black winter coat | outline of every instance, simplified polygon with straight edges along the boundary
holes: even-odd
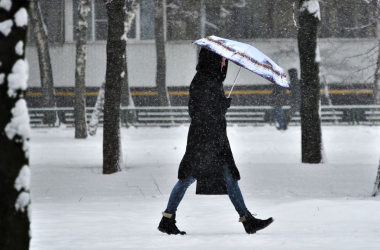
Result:
[[[230,100],[225,97],[223,86],[223,82],[226,77],[228,62],[221,72],[222,57],[213,52],[206,49],[202,48],[199,55],[199,61],[197,67],[197,72],[190,85],[189,112],[191,119],[187,142],[186,152],[179,166],[178,179],[186,179],[191,173],[197,181],[197,185],[196,194],[227,194],[227,190],[224,175],[224,165],[227,163],[230,172],[235,180],[239,180],[240,176],[239,172],[235,164],[226,132],[226,122],[225,115],[230,105]]]

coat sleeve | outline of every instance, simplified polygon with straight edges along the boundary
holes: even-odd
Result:
[[[230,103],[231,99],[227,99],[224,93],[223,86],[221,83],[216,85],[216,84],[211,87],[209,93],[208,92],[207,105],[207,109],[209,113],[209,116],[213,118],[211,119],[218,122],[224,120],[225,120],[225,115],[227,111],[227,110],[230,106]]]

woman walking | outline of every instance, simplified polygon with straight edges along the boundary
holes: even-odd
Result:
[[[209,50],[202,48],[199,55],[199,61],[196,68],[197,72],[190,85],[189,114],[191,118],[191,122],[188,135],[186,152],[180,164],[178,174],[178,181],[171,193],[168,204],[158,228],[159,231],[169,234],[187,234],[183,231],[180,231],[175,224],[176,211],[188,187],[197,180],[196,194],[207,195],[221,195],[228,194],[231,201],[239,215],[239,222],[243,223],[245,230],[248,234],[253,234],[257,231],[263,229],[273,222],[272,218],[265,220],[256,219],[247,209],[237,181],[240,180],[240,175],[234,161],[227,136],[225,115],[231,103],[231,99],[225,97],[223,85],[227,73],[228,61],[219,55]]]

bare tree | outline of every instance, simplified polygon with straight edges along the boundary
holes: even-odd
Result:
[[[27,11],[29,6],[29,1],[25,0],[11,1],[13,0],[1,0],[0,6],[0,118],[0,218],[0,249],[16,249],[25,250],[29,249],[30,237],[30,188],[29,148],[28,144],[30,127],[28,111],[25,99],[25,91],[27,87],[28,75],[28,64],[25,59],[25,53],[28,17]]]
[[[379,12],[380,4],[378,0],[373,0],[374,14],[374,15],[376,19],[376,37],[378,41],[377,44],[378,55],[377,56],[376,66],[374,76],[374,104],[379,105],[380,105],[380,25]]]
[[[44,21],[39,0],[31,1],[29,11],[30,15],[33,29],[36,39],[36,44],[39,62],[41,84],[42,90],[42,103],[43,107],[54,108],[55,106],[55,96],[53,76],[50,54],[47,29]],[[56,119],[55,113],[51,112],[47,112],[45,115],[48,123],[53,123]]]
[[[155,0],[155,33],[156,55],[157,62],[156,65],[156,83],[158,92],[158,96],[159,106],[169,106],[169,100],[166,85],[166,62],[165,47],[164,24],[164,14],[165,14],[164,10],[165,0]]]
[[[90,0],[81,0],[80,3],[78,18],[77,38],[76,55],[75,85],[75,104],[74,108],[75,116],[75,138],[82,139],[87,138],[86,121],[86,97],[85,78],[86,56],[87,32],[87,18],[89,10],[89,6]]]
[[[108,21],[107,57],[106,81],[105,86],[104,115],[103,153],[103,174],[111,174],[121,170],[120,163],[120,140],[120,108],[121,96],[124,72],[124,61],[126,58],[126,40],[124,36],[124,23],[126,15],[124,8],[125,6],[125,0],[104,0],[107,9]]]
[[[374,23],[376,27],[375,34],[377,41],[376,45],[369,50],[373,51],[377,50],[377,56],[375,64],[375,71],[373,75],[374,80],[373,84],[374,98],[374,104],[376,105],[380,105],[380,17],[379,19],[380,2],[377,0],[372,0],[372,2],[371,2],[364,0],[364,4],[368,4],[368,3],[372,4],[373,8],[373,16],[375,20]],[[380,192],[380,162],[377,170],[374,186],[372,193],[372,196],[378,196]]]
[[[103,83],[100,88],[98,96],[92,116],[88,130],[90,135],[93,136],[96,134],[97,126],[98,128],[100,114],[103,112],[104,104],[104,94],[105,84]],[[123,64],[124,72],[123,77],[122,102],[121,100],[123,106],[129,106],[132,101],[130,94],[128,78],[127,58],[125,57]],[[131,3],[131,10],[127,12],[128,16],[127,20],[124,23],[124,32],[123,39],[127,41],[127,35],[131,27],[136,14],[138,8],[138,4],[136,0]]]
[[[378,41],[377,48],[378,46],[378,54],[376,63],[376,67],[374,77],[374,103],[378,105],[380,105],[380,25],[379,12],[380,4],[378,0],[373,0],[374,9],[375,13],[376,21],[376,37]],[[371,195],[375,196],[379,195],[380,191],[380,162],[378,168],[373,191]]]
[[[322,159],[321,136],[321,126],[319,114],[320,89],[319,78],[319,64],[316,55],[318,51],[317,42],[317,29],[320,18],[320,12],[318,0],[300,0],[299,5],[300,3],[298,38],[298,43],[301,71],[301,115],[302,147],[302,163],[320,163]]]
[[[125,58],[124,63],[124,72],[122,92],[122,98],[121,102],[122,106],[130,106],[132,99],[131,99],[128,76],[128,71],[127,58]],[[127,39],[127,37],[128,33],[131,28],[134,18],[135,20],[136,13],[138,9],[139,4],[139,1],[132,0],[129,6],[127,6],[127,10],[126,15],[127,13],[127,19],[125,23],[124,24],[124,38]]]

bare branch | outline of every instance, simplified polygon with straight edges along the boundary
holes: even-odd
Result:
[[[377,23],[377,21],[374,21],[370,23],[362,26],[356,27],[343,27],[343,29],[348,30],[357,30],[366,28],[373,25]]]
[[[156,180],[151,173],[152,180],[153,178],[154,183],[156,186],[161,195],[163,196],[162,192],[161,192]]]

